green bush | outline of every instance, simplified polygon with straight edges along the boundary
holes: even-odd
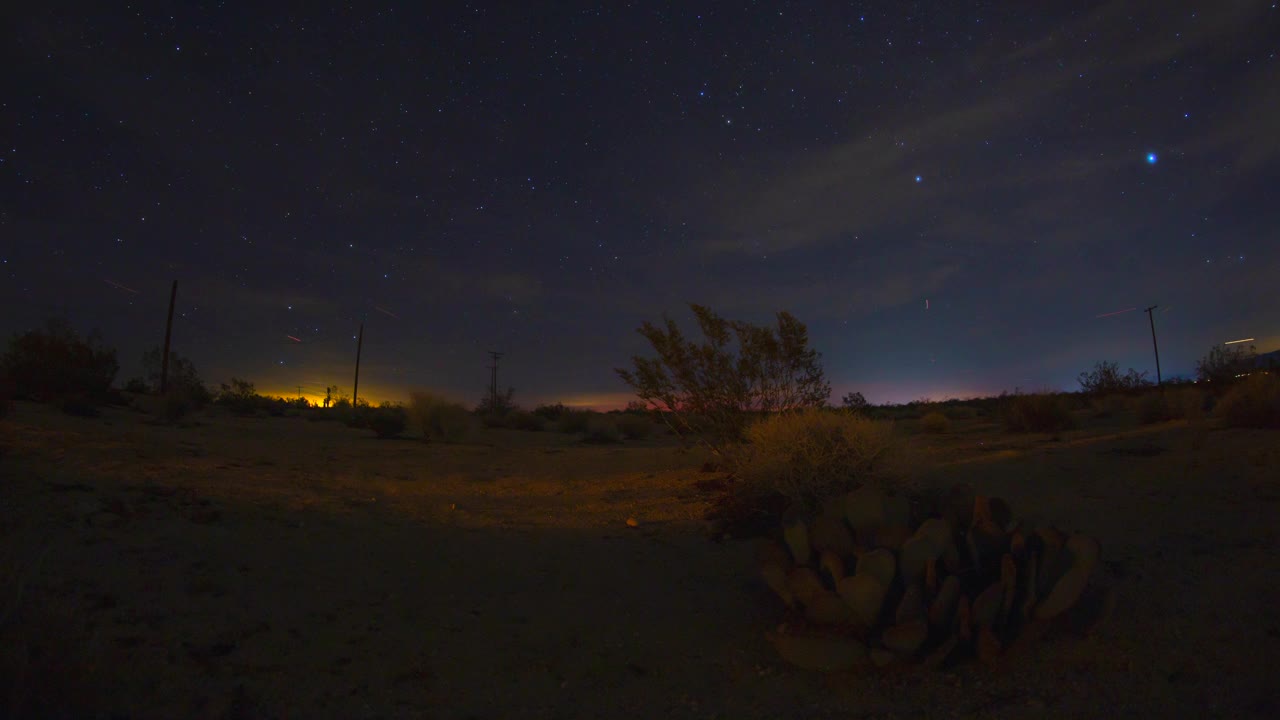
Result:
[[[367,418],[368,427],[374,431],[378,438],[392,438],[398,436],[406,429],[408,416],[404,408],[393,404],[384,403],[381,407],[369,410]]]
[[[1000,411],[1001,421],[1007,430],[1013,432],[1056,432],[1074,427],[1074,421],[1068,401],[1061,395],[1049,393],[1026,394],[1016,393],[1009,395],[1003,395]]]
[[[558,424],[560,432],[568,434],[573,434],[586,432],[592,415],[589,411],[575,410],[566,410],[560,416]]]
[[[920,429],[924,432],[930,434],[942,434],[948,432],[950,428],[950,421],[948,417],[942,413],[936,411],[926,414],[920,421]]]
[[[899,483],[905,476],[905,454],[891,424],[858,414],[807,409],[802,411],[772,414],[750,426],[746,433],[747,443],[732,454],[732,468],[737,479],[736,492],[757,498],[779,493],[792,501],[815,505],[823,500],[868,482],[883,486]]]
[[[462,404],[451,401],[435,393],[419,391],[411,394],[408,410],[409,416],[420,431],[426,441],[439,440],[446,442],[461,442],[471,434],[474,420],[473,416]]]
[[[1280,377],[1270,373],[1256,373],[1237,383],[1219,400],[1214,408],[1214,415],[1224,420],[1228,426],[1258,428],[1280,428]]]
[[[653,430],[653,422],[646,416],[629,413],[623,413],[617,419],[616,424],[623,437],[629,440],[639,440],[647,438]]]
[[[584,442],[596,444],[610,444],[622,442],[622,435],[617,423],[611,418],[601,415],[597,415],[588,419],[585,431]]]
[[[8,350],[0,360],[0,374],[11,379],[14,397],[46,402],[68,397],[91,403],[99,402],[107,393],[118,370],[116,350],[105,346],[97,332],[90,333],[87,339],[81,339],[66,321],[50,320],[44,330],[34,330],[12,338]]]

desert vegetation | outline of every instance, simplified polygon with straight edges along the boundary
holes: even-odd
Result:
[[[326,407],[259,394],[253,382],[239,377],[209,387],[185,355],[170,355],[170,392],[157,396],[159,351],[145,354],[142,375],[114,390],[115,350],[62,324],[14,338],[0,365],[0,704],[11,715],[268,717],[386,699],[418,708],[452,692],[455,703],[500,715],[510,702],[488,693],[497,656],[476,649],[503,646],[504,670],[525,706],[555,702],[544,688],[601,684],[647,696],[688,679],[690,697],[709,683],[731,683],[743,704],[729,715],[788,714],[785,698],[803,693],[817,708],[839,703],[822,684],[780,661],[811,662],[796,628],[776,631],[790,587],[771,591],[753,568],[753,548],[737,541],[795,526],[795,517],[822,518],[873,489],[896,514],[936,506],[963,480],[986,494],[1011,498],[1039,527],[1056,523],[1086,530],[1105,550],[1091,572],[1118,592],[1113,621],[1086,641],[1049,637],[1014,682],[959,664],[890,692],[862,673],[841,680],[861,698],[886,692],[913,703],[921,693],[967,711],[983,711],[971,690],[955,684],[980,681],[1021,699],[1029,692],[1077,716],[1092,695],[1059,690],[1060,662],[1111,679],[1109,694],[1147,708],[1217,703],[1198,683],[1170,689],[1166,676],[1133,675],[1132,666],[1162,662],[1186,666],[1254,701],[1270,686],[1260,674],[1218,672],[1232,665],[1226,642],[1248,642],[1269,621],[1254,571],[1240,573],[1232,562],[1274,563],[1255,551],[1270,528],[1241,508],[1276,502],[1262,481],[1279,463],[1280,381],[1278,375],[1211,351],[1200,383],[1150,383],[1105,361],[1081,375],[1080,391],[873,405],[855,391],[828,405],[829,387],[803,322],[781,313],[775,327],[726,320],[704,307],[694,313],[708,338],[688,339],[669,321],[640,328],[657,354],[617,372],[638,395],[624,410],[575,409],[558,402],[519,407],[513,389],[472,408],[433,390],[410,392],[405,404],[352,402],[336,385]],[[1217,563],[1241,590],[1227,599],[1184,581],[1189,564]],[[1167,631],[1187,613],[1223,618],[1202,628]],[[318,666],[332,678],[333,692],[301,693]],[[598,629],[628,617],[624,644],[614,645]],[[614,707],[614,691],[578,691],[601,711]],[[723,656],[706,648],[734,648],[733,680],[724,678]],[[384,637],[423,637],[422,648],[390,643]],[[1121,517],[1100,510],[1112,506],[1145,509]],[[1144,598],[1179,597],[1178,609]]]

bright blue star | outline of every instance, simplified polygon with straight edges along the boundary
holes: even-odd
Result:
[[[1151,165],[1156,164],[1158,159],[1156,153],[1152,152],[1148,152],[1146,156],[1146,162]]]
[[[923,179],[922,176],[918,175],[914,178],[916,183],[921,183]]]

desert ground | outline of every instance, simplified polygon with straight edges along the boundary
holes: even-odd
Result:
[[[955,423],[945,435],[926,435],[900,423],[919,470],[914,482],[924,489],[968,481],[980,492],[1003,497],[1029,522],[1084,532],[1100,539],[1104,561],[1095,581],[1115,586],[1119,601],[1110,619],[1090,636],[1054,634],[1009,665],[993,669],[975,661],[921,674],[815,673],[784,665],[764,636],[782,615],[782,605],[756,576],[751,539],[717,537],[705,517],[716,495],[706,489],[705,456],[665,438],[594,447],[565,434],[486,430],[464,445],[427,444],[409,437],[387,440],[331,422],[205,414],[191,428],[150,424],[146,415],[114,407],[95,419],[66,416],[49,406],[18,402],[0,429],[0,700],[0,715],[133,718],[554,718],[1280,717],[1274,670],[1280,665],[1280,433],[1182,421],[1146,426],[1115,420],[1056,435],[1010,435],[982,417]]]

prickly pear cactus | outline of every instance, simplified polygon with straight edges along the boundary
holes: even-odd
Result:
[[[970,486],[955,486],[934,508],[911,503],[905,495],[887,496],[867,486],[828,502],[814,516],[795,506],[787,511],[776,538],[763,540],[756,551],[760,574],[787,607],[783,622],[766,636],[785,660],[799,667],[823,670],[850,670],[860,668],[933,668],[969,657],[997,663],[1063,624],[1091,632],[1114,608],[1114,593],[1092,584],[1102,552],[1096,539],[1051,528],[1024,528],[1004,500],[975,494]]]

